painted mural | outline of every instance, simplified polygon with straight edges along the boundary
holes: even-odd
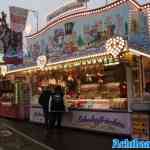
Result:
[[[130,18],[131,16],[131,20],[129,28],[130,28],[129,31],[129,44],[131,44],[133,48],[134,47],[139,50],[139,48],[141,48],[147,52],[149,51],[150,53],[149,49],[150,45],[150,37],[148,29],[148,14],[144,12],[140,11],[139,12],[135,11],[136,12],[132,12]]]
[[[90,16],[74,18],[64,22],[61,24],[57,25],[41,35],[33,39],[28,39],[28,54],[25,58],[32,60],[29,62],[36,62],[37,57],[44,54],[44,55],[48,56],[49,63],[50,62],[54,62],[67,59],[69,58],[73,58],[92,54],[103,52],[105,51],[104,43],[110,38],[114,36],[121,36],[125,38],[123,39],[128,39],[129,33],[129,24],[128,20],[129,14],[129,9],[131,9],[127,3],[125,3],[115,8],[110,9],[109,11],[103,13],[96,16]],[[138,18],[134,17],[137,19],[132,20],[131,31],[132,33],[136,33],[139,31]],[[135,34],[132,34],[133,37],[135,37]],[[134,38],[131,38],[131,42],[132,40]]]

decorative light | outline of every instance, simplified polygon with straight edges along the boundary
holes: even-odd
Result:
[[[43,69],[45,66],[47,62],[47,57],[44,55],[42,55],[38,57],[36,63],[37,61],[37,65],[41,68],[39,69]]]
[[[92,63],[95,64],[96,64],[96,59],[92,59]]]
[[[0,72],[4,77],[7,73],[7,66],[6,65],[2,65],[1,67],[0,65]]]
[[[120,52],[124,50],[126,42],[125,41],[123,38],[118,36],[119,37],[111,38],[106,42],[106,43],[105,47],[107,52],[111,54],[115,57],[119,55]]]
[[[86,65],[86,61],[83,60],[82,63],[82,65]]]
[[[97,61],[98,63],[102,63],[103,62],[101,58],[98,58]]]
[[[27,24],[25,28],[25,32],[28,36],[31,32],[32,30],[32,28],[31,24]]]
[[[91,64],[92,63],[91,60],[87,60],[87,64]]]

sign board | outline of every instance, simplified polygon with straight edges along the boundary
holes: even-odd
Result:
[[[79,128],[83,129],[100,131],[104,132],[120,134],[130,135],[131,133],[131,125],[130,114],[128,113],[110,112],[100,112],[82,111],[71,111],[73,112],[68,112],[64,117],[63,121],[63,125],[65,126]]]
[[[37,106],[35,105],[36,106],[31,106],[30,111],[30,121],[33,122],[40,123],[44,123],[44,116],[43,112],[42,107],[41,108],[38,104]]]

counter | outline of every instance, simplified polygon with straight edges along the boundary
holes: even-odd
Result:
[[[0,103],[0,116],[3,117],[12,118],[17,119],[21,119],[21,120],[25,119],[25,115],[27,112],[26,111],[26,107],[23,105],[16,104],[6,103]]]
[[[110,110],[104,111],[106,110],[95,110],[93,111],[88,109],[80,110],[74,109],[72,109],[65,113],[64,112],[63,122],[62,120],[62,125],[66,127],[78,128],[87,130],[104,132],[109,133],[117,134],[130,135],[131,133],[131,114],[126,111],[121,111],[115,110],[117,111]],[[30,108],[30,121],[33,122],[40,123],[44,123],[44,120],[42,108],[40,105],[32,105]]]

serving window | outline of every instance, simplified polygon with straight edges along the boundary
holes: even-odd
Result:
[[[98,64],[97,65],[93,65],[83,66],[76,68],[73,69],[67,72],[68,77],[66,81],[66,98],[68,102],[70,107],[77,108],[83,108],[100,109],[123,108],[127,108],[127,88],[126,77],[125,66],[122,64],[120,64],[112,66],[106,66]]]

